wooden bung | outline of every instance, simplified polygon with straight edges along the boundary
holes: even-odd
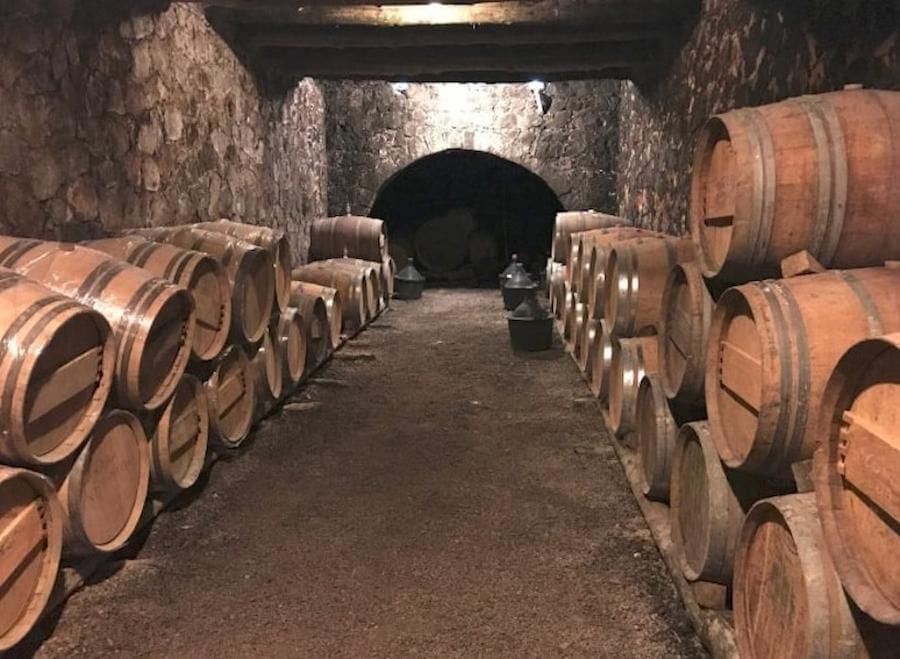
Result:
[[[900,630],[881,626],[852,610],[830,559],[817,515],[815,496],[811,494],[795,494],[761,500],[751,508],[743,525],[736,554],[733,596],[735,633],[740,657],[748,659],[766,659],[770,657],[792,657],[813,659],[855,657],[895,657],[900,643]]]
[[[835,271],[783,280],[751,283],[727,290],[718,302],[710,329],[705,388],[711,433],[722,459],[731,467],[762,474],[777,475],[788,472],[792,463],[811,458],[819,439],[815,426],[826,381],[842,354],[856,341],[900,329],[900,271],[878,268],[849,271]]]
[[[145,271],[97,250],[70,244],[0,237],[0,264],[37,281],[59,294],[67,296],[99,311],[111,325],[116,347],[116,364],[113,388],[118,405],[139,411],[156,409],[165,403],[177,386],[190,357],[195,321],[193,300],[187,291]],[[97,342],[89,338],[84,350]]]
[[[211,438],[216,440],[220,446],[229,449],[238,447],[248,435],[252,424],[255,404],[255,380],[247,355],[241,346],[233,345],[228,348],[219,359],[211,376],[205,383],[205,389],[209,406]]]
[[[329,348],[335,348],[340,344],[343,327],[343,303],[341,294],[337,289],[308,282],[294,280],[292,284],[292,293],[291,304],[299,309],[301,314],[304,318],[304,325],[308,325],[301,300],[305,299],[311,296],[321,298],[325,306],[327,320]]]
[[[900,624],[900,481],[900,332],[878,338],[864,340],[851,347],[836,364],[824,392],[816,427],[820,444],[815,454],[813,474],[817,501],[827,546],[843,585],[860,608],[877,620],[893,625]]]
[[[900,257],[900,223],[894,221],[900,210],[900,95],[896,91],[855,90],[800,97],[761,107],[740,109],[712,117],[701,132],[694,156],[689,224],[700,249],[703,275],[738,283],[777,275],[781,260],[804,249],[827,268],[850,268],[880,265],[887,259]]]
[[[590,210],[588,211],[575,211],[561,212],[556,215],[553,240],[551,249],[552,253],[551,257],[559,263],[566,264],[572,249],[571,235],[584,231],[628,225],[629,223],[627,219]]]
[[[65,519],[63,537],[65,555],[74,556],[90,555],[98,552],[111,553],[123,547],[130,538],[141,518],[149,488],[149,449],[146,435],[138,419],[131,413],[121,410],[111,410],[100,419],[86,445],[71,464],[60,470],[58,493]]]
[[[671,534],[685,578],[690,581],[701,580],[730,585],[733,572],[734,554],[745,512],[757,500],[771,494],[773,490],[751,475],[727,469],[722,464],[709,435],[708,423],[698,421],[685,424],[679,429],[671,464],[670,501],[671,507]]]
[[[668,398],[694,404],[704,404],[706,361],[709,331],[714,305],[713,298],[703,278],[696,261],[675,264],[669,273],[663,293],[659,329],[660,378],[663,390]]]
[[[215,222],[208,222],[195,225],[200,228],[225,234],[255,245],[268,251],[272,260],[274,272],[274,300],[278,310],[283,311],[289,304],[291,276],[293,261],[290,244],[284,231],[270,227],[246,224],[232,221],[225,219],[221,219]]]
[[[340,335],[338,335],[338,343],[333,345],[333,325],[330,325],[325,302],[322,296],[314,293],[306,292],[294,288],[292,295],[292,304],[296,305],[303,321],[306,344],[307,372],[310,372],[324,362],[335,348],[339,345]],[[340,313],[340,297],[335,297],[335,309]]]
[[[281,398],[284,390],[283,371],[283,366],[280,360],[280,352],[276,349],[271,330],[263,339],[256,353],[250,361],[250,369],[253,375],[253,382],[255,390],[255,401],[253,417],[254,423],[268,415]]]
[[[294,269],[293,274],[294,281],[303,281],[337,289],[340,293],[342,302],[342,319],[344,329],[348,331],[356,331],[365,325],[369,316],[369,284],[368,279],[360,269],[352,270],[331,265],[327,261],[311,263]]]
[[[280,355],[279,360],[282,364],[283,370],[282,380],[286,394],[292,391],[300,382],[306,373],[307,346],[306,333],[302,316],[297,307],[288,306],[282,313],[273,318],[272,331],[275,349]]]
[[[204,468],[208,445],[210,425],[208,403],[205,391],[200,381],[192,375],[185,374],[175,392],[152,427],[150,435],[150,466],[151,490],[155,492],[173,493],[187,489],[195,484]]]
[[[677,238],[657,238],[644,241],[632,241],[616,245],[608,255],[606,263],[606,293],[604,299],[604,318],[614,334],[621,337],[638,335],[649,332],[656,333],[659,324],[666,281],[673,266],[694,260],[697,248],[690,240]]]
[[[636,405],[636,433],[642,493],[649,499],[668,503],[670,486],[672,457],[679,429],[684,423],[704,418],[704,409],[675,403],[668,400],[663,390],[661,379],[658,375],[650,374],[644,376],[640,384]]]
[[[657,340],[655,336],[647,337],[614,339],[610,366],[608,403],[608,427],[617,437],[624,437],[636,429],[637,396],[641,380],[648,374],[656,374],[658,369]]]
[[[87,246],[128,262],[149,272],[154,275],[168,280],[186,289],[193,296],[196,321],[191,347],[193,360],[209,361],[221,354],[228,338],[232,317],[231,287],[225,270],[216,259],[202,252],[188,250],[172,245],[154,242],[140,235],[130,235],[83,243]]]
[[[315,220],[311,225],[310,234],[309,261],[315,261],[346,256],[377,262],[381,262],[387,254],[387,242],[385,236],[383,221],[372,218],[346,215],[342,216]]]
[[[13,272],[0,269],[0,384],[0,415],[4,420],[4,432],[0,433],[0,460],[8,464],[43,466],[55,463],[66,458],[84,442],[100,415],[111,389],[115,367],[115,349],[109,325],[100,313],[69,298],[59,295],[29,279]]]
[[[0,466],[0,652],[5,652],[21,641],[38,621],[46,606],[55,584],[60,562],[62,544],[63,514],[51,482],[42,475],[27,470]]]
[[[612,362],[614,339],[602,320],[598,324],[594,353],[591,358],[590,387],[593,395],[602,401],[606,401],[608,396],[610,371]]]
[[[274,304],[275,283],[274,268],[269,252],[250,243],[224,234],[194,227],[180,228],[164,228],[142,229],[130,232],[145,236],[155,241],[169,243],[185,249],[203,252],[217,259],[226,270],[231,288],[232,312],[231,340],[236,343],[257,343],[265,333]]]

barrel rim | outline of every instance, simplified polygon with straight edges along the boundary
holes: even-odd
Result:
[[[258,343],[263,337],[268,328],[270,317],[275,304],[275,284],[274,277],[269,277],[260,273],[274,272],[274,266],[269,252],[263,249],[247,243],[250,247],[242,250],[237,268],[232,294],[232,317],[238,316],[236,324],[242,337],[249,343]],[[256,324],[252,324],[244,307],[245,296],[247,292],[246,288],[252,280],[254,286],[261,281],[264,285],[262,293],[263,303]]]
[[[685,550],[685,537],[682,531],[679,515],[681,495],[681,480],[675,476],[680,473],[687,443],[692,441],[699,445],[704,457],[704,463],[708,485],[711,481],[708,474],[710,466],[709,448],[703,440],[703,434],[709,435],[709,425],[705,422],[688,422],[681,426],[677,434],[671,462],[670,497],[670,530],[677,561],[686,579],[693,582],[703,578],[703,566],[710,562],[711,548],[711,536],[709,519],[705,520],[705,526],[700,545],[695,549],[696,555],[700,557],[699,567],[690,561]],[[716,455],[716,465],[718,460]]]
[[[670,447],[659,440],[666,436],[669,429],[675,426],[667,399],[662,389],[661,378],[656,374],[648,373],[643,376],[639,385],[636,403],[635,433],[638,445],[637,458],[640,467],[637,472],[641,491],[647,498],[659,500],[668,499],[669,474],[665,473],[666,467],[671,465]],[[654,463],[649,466],[645,458],[652,453],[644,450],[647,446],[644,433],[646,417],[643,413],[649,397],[651,401],[653,416],[652,428],[654,437],[653,445]],[[655,413],[660,408],[664,410],[666,416],[660,417]],[[648,470],[652,465],[653,470]]]
[[[255,387],[250,365],[250,359],[241,345],[231,344],[222,355],[211,377],[206,384],[207,398],[210,407],[209,418],[216,440],[224,447],[230,449],[238,448],[250,433],[256,401]],[[228,434],[224,433],[217,414],[219,381],[221,374],[221,367],[231,360],[236,360],[239,369],[242,374],[243,385],[243,394],[241,404],[244,410],[240,420],[240,424],[236,424],[236,432]]]
[[[189,373],[185,373],[165,409],[150,440],[151,460],[150,464],[152,484],[160,486],[165,490],[181,491],[189,489],[197,482],[204,468],[209,440],[209,409],[205,390],[199,379]],[[164,423],[169,423],[173,406],[182,387],[189,387],[191,396],[196,400],[197,413],[199,417],[198,430],[198,439],[193,445],[202,446],[202,450],[192,450],[192,459],[184,473],[179,479],[173,475],[169,452],[160,450],[159,441],[159,428]],[[167,431],[167,443],[171,439]]]
[[[710,327],[714,308],[712,299],[696,261],[685,263],[676,263],[671,269],[663,292],[663,307],[658,327],[660,366],[659,371],[664,392],[669,399],[692,402],[703,397],[705,392],[706,356],[707,346],[703,338],[705,329]],[[691,359],[686,358],[684,367],[677,376],[671,370],[669,360],[670,352],[668,336],[673,310],[674,290],[676,286],[686,286],[693,307],[699,305],[701,309],[701,326],[691,325],[691,343],[696,346],[699,342],[699,349],[691,356],[694,361],[693,373],[690,367]]]
[[[214,334],[214,338],[205,350],[197,351],[196,340],[192,342],[192,356],[196,361],[205,362],[211,361],[221,354],[227,343],[232,322],[232,303],[231,288],[226,271],[219,261],[203,252],[194,252],[200,257],[192,270],[186,287],[192,292],[196,283],[203,274],[200,268],[210,268],[210,272],[216,279],[220,293],[220,330]]]

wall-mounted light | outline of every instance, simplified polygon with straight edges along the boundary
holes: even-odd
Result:
[[[390,84],[393,91],[395,95],[403,95],[405,96],[409,89],[409,82],[392,82]]]
[[[552,98],[546,91],[546,86],[544,82],[539,80],[532,80],[527,85],[534,95],[537,109],[541,114],[546,114],[549,110],[552,104]]]

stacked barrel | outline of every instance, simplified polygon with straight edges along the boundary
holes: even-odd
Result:
[[[557,296],[561,331],[582,368],[590,369],[592,390],[604,401],[608,426],[638,465],[634,483],[655,506],[668,505],[672,545],[683,577],[701,587],[720,588],[716,606],[731,606],[740,656],[888,656],[900,646],[900,449],[897,412],[900,401],[900,139],[900,93],[856,88],[713,116],[699,136],[692,177],[690,239],[637,234],[635,229],[605,229],[574,234]]]
[[[373,218],[348,215],[314,220],[310,232],[309,262],[293,270],[292,297],[315,313],[324,315],[323,327],[314,331],[330,341],[330,349],[336,348],[340,338],[340,326],[348,334],[355,334],[378,316],[389,304],[393,291],[394,263],[388,252],[388,244],[383,221]]]
[[[61,563],[73,564],[123,548],[144,517],[148,496],[166,501],[194,484],[208,463],[208,449],[225,450],[240,447],[253,425],[299,385],[311,368],[326,358],[341,333],[341,300],[334,288],[296,291],[289,243],[279,230],[224,221],[135,231],[119,236],[77,245],[0,236],[0,375],[2,379],[0,451],[0,652],[13,646],[28,633],[47,605]],[[338,323],[328,320],[336,311]]]

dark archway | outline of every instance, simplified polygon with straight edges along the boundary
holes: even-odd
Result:
[[[414,255],[418,266],[432,280],[466,283],[496,282],[496,276],[515,252],[532,272],[542,268],[549,253],[555,216],[563,207],[556,194],[541,178],[522,166],[490,153],[460,149],[450,149],[423,157],[395,173],[382,185],[369,214],[385,220],[392,252],[398,262]]]

